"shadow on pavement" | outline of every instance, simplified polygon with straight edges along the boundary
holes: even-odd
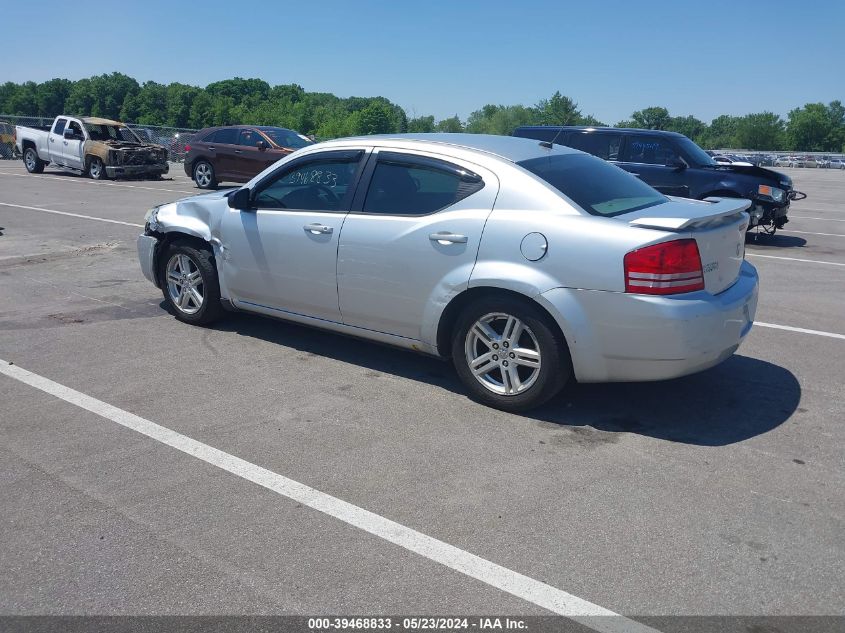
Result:
[[[769,235],[762,233],[757,234],[750,232],[746,234],[746,244],[760,247],[781,248],[797,248],[804,247],[807,243],[806,239],[796,236],[779,234]]]
[[[719,366],[698,374],[669,381],[634,383],[595,384],[570,384],[563,393],[541,408],[522,414],[547,426],[564,427],[588,427],[605,433],[632,433],[680,443],[708,446],[719,446],[739,442],[772,430],[790,418],[800,403],[801,388],[795,376],[786,369],[770,363],[740,355],[735,355]],[[215,329],[229,331],[374,370],[426,383],[459,394],[467,393],[449,363],[430,357],[260,316],[233,314],[216,325]]]

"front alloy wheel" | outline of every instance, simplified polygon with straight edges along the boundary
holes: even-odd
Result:
[[[542,360],[541,349],[536,337],[530,328],[517,317],[502,312],[486,314],[477,320],[466,335],[464,352],[467,363],[478,382],[494,394],[512,396],[530,389],[535,383],[540,373]]]
[[[167,288],[172,305],[179,311],[187,315],[194,315],[202,309],[204,301],[204,283],[201,271],[196,263],[186,254],[174,254],[167,263],[166,276]]]

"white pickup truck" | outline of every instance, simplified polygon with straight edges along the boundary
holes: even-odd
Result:
[[[46,165],[50,164],[84,173],[94,179],[112,178],[126,176],[139,176],[158,177],[168,172],[167,150],[162,146],[144,142],[129,128],[120,122],[94,117],[74,117],[62,115],[56,118],[51,126],[41,128],[16,126],[16,144],[23,157],[25,166],[30,173],[41,173]]]

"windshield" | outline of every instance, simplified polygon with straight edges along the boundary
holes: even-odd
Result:
[[[654,189],[626,171],[591,155],[579,154],[556,154],[522,161],[517,164],[539,177],[551,185],[589,213],[594,215],[613,216],[631,212],[668,202],[667,198]]]
[[[95,125],[87,123],[85,125],[91,139],[97,141],[104,141],[113,140],[136,143],[142,142],[130,129],[124,126],[110,125]]]
[[[277,145],[281,147],[298,149],[315,143],[305,136],[288,129],[272,127],[259,127],[258,129]]]
[[[710,155],[687,137],[675,138],[681,150],[682,150],[693,163],[699,166],[709,166],[717,164]]]

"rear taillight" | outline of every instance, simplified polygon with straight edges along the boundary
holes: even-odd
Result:
[[[191,148],[190,145],[186,144],[184,147],[184,153],[186,153],[190,152]]]
[[[657,244],[632,251],[626,254],[624,258],[625,284],[626,292],[631,293],[662,295],[690,292],[704,289],[704,283],[701,259],[697,244],[694,239],[682,239]]]

